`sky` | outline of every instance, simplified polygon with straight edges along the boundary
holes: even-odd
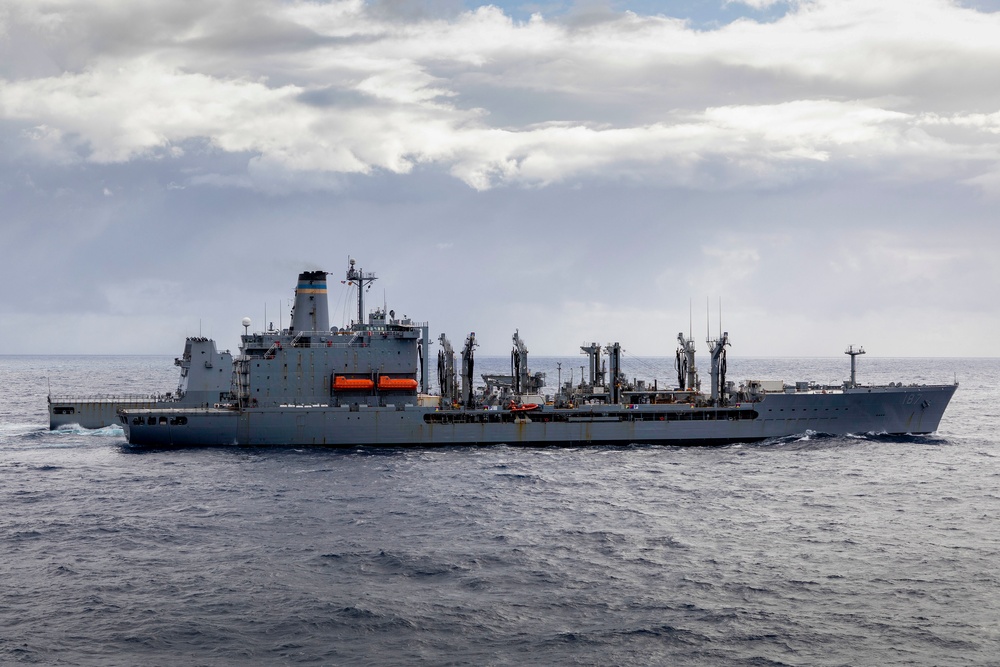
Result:
[[[619,341],[631,355],[673,355],[680,330],[700,341],[725,329],[737,356],[839,356],[850,343],[876,356],[998,356],[993,337],[1000,322],[1000,1],[978,0],[567,0],[483,3],[470,0],[0,0],[0,330],[7,354],[180,354],[185,336],[206,335],[235,351],[243,317],[288,325],[288,307],[300,270],[329,270],[331,319],[340,326],[353,317],[342,279],[350,258],[379,277],[366,298],[446,333],[457,347],[474,330],[483,354],[506,355],[516,329],[534,355],[575,355],[583,343]]]

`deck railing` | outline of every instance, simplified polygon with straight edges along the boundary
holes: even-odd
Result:
[[[98,394],[83,396],[78,395],[66,396],[59,396],[49,395],[47,400],[51,403],[107,402],[146,402],[174,400],[177,397],[173,394],[170,393],[166,394]]]

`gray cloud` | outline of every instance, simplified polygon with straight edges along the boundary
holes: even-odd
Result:
[[[621,12],[606,2],[516,21],[496,7],[463,12],[459,3],[268,2],[71,2],[10,0],[0,19],[0,196],[3,202],[3,333],[24,351],[174,351],[183,335],[204,331],[233,347],[242,315],[275,320],[301,266],[341,271],[350,253],[383,277],[377,286],[396,307],[457,337],[475,328],[487,351],[502,354],[518,326],[536,353],[572,353],[583,339],[620,339],[636,353],[672,353],[672,337],[687,324],[688,302],[720,297],[742,354],[835,354],[849,341],[886,354],[982,354],[965,332],[997,326],[997,316],[981,296],[1000,287],[992,251],[1000,246],[992,215],[1000,189],[1000,99],[992,79],[1000,58],[999,16],[939,0],[882,3],[807,1],[762,7],[766,20],[741,19],[708,29],[685,18]],[[331,312],[346,312],[344,295],[332,295]],[[12,289],[26,276],[45,276],[26,289]]]

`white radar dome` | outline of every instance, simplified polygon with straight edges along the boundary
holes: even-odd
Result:
[[[245,327],[249,327],[251,323],[251,319],[248,317],[244,317],[242,320],[242,325]]]

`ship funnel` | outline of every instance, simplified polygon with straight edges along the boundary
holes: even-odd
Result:
[[[307,271],[300,273],[295,293],[295,300],[292,311],[290,333],[297,332],[313,332],[318,331],[327,332],[330,328],[329,322],[326,271]]]

